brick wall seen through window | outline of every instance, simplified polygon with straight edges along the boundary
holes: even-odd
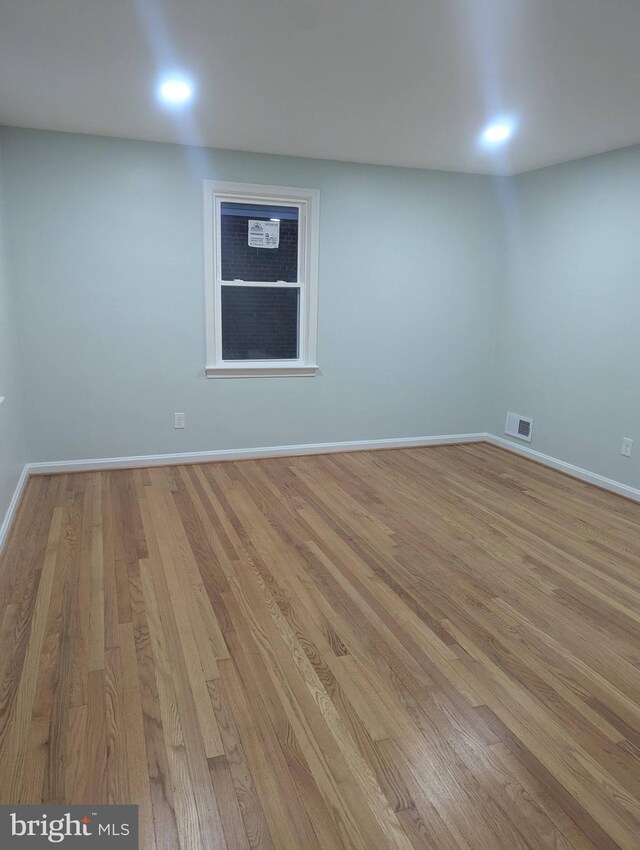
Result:
[[[221,289],[222,301],[222,355],[224,360],[263,360],[296,359],[298,355],[298,327],[299,289],[291,287],[255,287],[223,285]]]

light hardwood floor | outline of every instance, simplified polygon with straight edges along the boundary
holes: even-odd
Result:
[[[434,850],[637,850],[640,846],[640,507],[485,444],[32,478],[0,569],[0,797],[2,802],[135,802],[140,806],[141,850],[268,848],[275,850],[430,848]]]

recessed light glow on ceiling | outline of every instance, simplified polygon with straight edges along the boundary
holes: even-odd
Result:
[[[177,77],[170,77],[163,80],[159,86],[158,93],[160,100],[166,104],[172,106],[181,106],[186,104],[192,100],[194,91],[192,83],[185,78]]]
[[[282,220],[279,218],[271,218],[270,220],[273,222],[279,222]]]
[[[482,133],[480,139],[483,146],[490,148],[496,147],[506,143],[512,136],[514,132],[514,125],[512,121],[502,119],[488,125]]]

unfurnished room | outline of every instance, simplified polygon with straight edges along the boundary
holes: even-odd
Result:
[[[640,827],[640,1],[622,0],[0,0],[0,848],[32,850],[54,846],[122,850],[639,850]]]

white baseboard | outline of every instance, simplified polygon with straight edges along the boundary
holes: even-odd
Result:
[[[27,481],[29,476],[29,470],[28,465],[25,465],[18,480],[16,487],[0,527],[0,554],[7,539]]]
[[[29,475],[78,472],[116,469],[139,468],[233,460],[254,459],[287,456],[294,456],[398,448],[433,446],[485,441],[488,435],[484,433],[473,433],[422,437],[414,437],[306,444],[253,448],[205,451],[199,452],[91,459],[54,462],[32,463],[27,466]]]
[[[33,475],[150,467],[276,457],[308,455],[399,448],[449,445],[468,443],[485,442],[533,460],[583,481],[640,503],[640,489],[618,482],[525,446],[518,445],[504,438],[487,433],[462,434],[351,441],[208,451],[197,452],[34,463],[28,464],[24,467],[10,504],[0,528],[0,552],[7,537],[28,477]]]
[[[532,449],[527,446],[518,445],[502,437],[487,434],[484,439],[491,444],[538,462],[544,465],[560,471],[570,476],[640,503],[640,489],[622,483],[553,457]]]

